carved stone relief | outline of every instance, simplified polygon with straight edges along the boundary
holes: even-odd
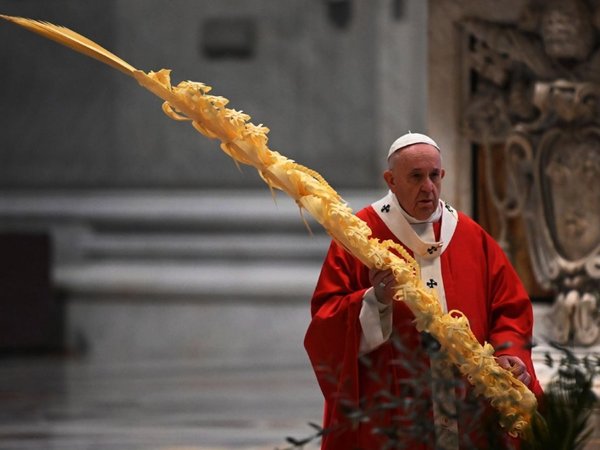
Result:
[[[492,195],[501,220],[519,214],[524,220],[534,275],[543,287],[552,289],[556,294],[548,322],[553,341],[589,345],[597,343],[600,333],[598,314],[600,303],[600,190],[597,186],[600,180],[600,51],[597,38],[599,9],[589,1],[529,1],[516,24],[495,23],[469,17],[461,22],[468,44],[468,63],[473,86],[463,117],[463,128],[466,135],[489,154],[492,144],[504,143],[508,180],[504,198]],[[498,239],[502,245],[507,236],[501,235]]]

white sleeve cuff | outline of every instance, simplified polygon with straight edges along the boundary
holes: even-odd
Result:
[[[380,303],[375,296],[373,288],[369,288],[364,294],[359,319],[362,331],[359,349],[359,357],[372,351],[388,340],[391,334],[392,326],[392,306]]]

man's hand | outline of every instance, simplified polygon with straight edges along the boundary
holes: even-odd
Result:
[[[515,356],[503,355],[496,358],[498,364],[503,368],[511,372],[515,378],[516,378],[524,384],[529,387],[532,378],[527,369],[525,365],[521,359]]]
[[[375,296],[379,302],[390,305],[393,301],[393,296],[394,292],[393,288],[395,284],[395,280],[391,270],[390,269],[384,270],[371,269],[369,272],[369,279],[374,289]]]

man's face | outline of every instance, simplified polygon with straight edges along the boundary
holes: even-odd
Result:
[[[384,172],[384,178],[390,189],[396,196],[399,203],[405,211],[416,219],[425,220],[434,213],[438,206],[441,189],[441,181],[445,173],[441,166],[441,157],[439,151],[434,147],[428,144],[419,143],[404,148],[392,155],[389,159],[389,169]]]

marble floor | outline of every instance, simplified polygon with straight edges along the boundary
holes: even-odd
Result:
[[[103,364],[60,358],[10,359],[0,359],[0,450],[214,450],[237,449],[254,450],[289,448],[286,437],[305,438],[315,433],[308,422],[320,423],[322,403],[319,391],[310,369],[304,363],[280,365],[212,363],[168,362]]]
[[[102,362],[68,357],[0,358],[0,450],[281,450],[293,448],[285,441],[288,436],[298,439],[309,437],[315,433],[310,423],[320,423],[322,403],[321,395],[308,362],[297,358],[260,360],[252,356],[243,360],[239,358],[201,361]],[[600,450],[600,410],[593,419],[594,434],[584,450]],[[315,439],[302,450],[316,450],[319,444]]]

